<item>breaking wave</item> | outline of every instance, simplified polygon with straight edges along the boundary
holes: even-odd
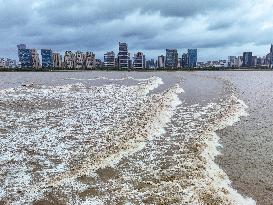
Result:
[[[88,86],[81,83],[62,86],[31,86],[0,90],[0,97],[0,153],[0,203],[13,204],[155,204],[224,204],[252,205],[256,203],[252,199],[243,197],[233,189],[227,175],[213,160],[218,154],[219,140],[216,131],[232,125],[242,117],[247,116],[245,103],[232,95],[220,101],[203,106],[199,105],[183,105],[183,91],[179,84],[158,93],[151,93],[164,82],[158,77],[152,77],[148,79],[136,79],[129,77],[118,79],[108,79],[104,77],[91,79],[70,79],[80,81],[105,79],[113,81],[132,80],[139,84],[129,86],[112,84],[100,86]]]

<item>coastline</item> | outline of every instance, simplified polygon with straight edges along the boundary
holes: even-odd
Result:
[[[179,72],[177,71],[184,72],[194,72],[199,71],[197,72],[204,71],[273,71],[273,69],[271,68],[254,67],[252,68],[206,68],[182,69],[143,69],[135,70],[137,69],[123,70],[114,68],[110,69],[105,68],[101,68],[90,70],[63,69],[42,70],[24,69],[26,70],[16,69],[0,69],[0,72],[47,72],[92,72],[96,71],[113,72]]]

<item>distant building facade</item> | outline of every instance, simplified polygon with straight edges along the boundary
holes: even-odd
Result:
[[[243,55],[243,67],[251,67],[252,65],[252,52],[244,52]]]
[[[21,68],[32,68],[32,57],[31,50],[26,48],[26,45],[25,44],[21,44],[17,46],[18,50],[18,56]]]
[[[86,52],[85,57],[85,62],[84,64],[86,69],[90,70],[91,69],[95,69],[96,65],[96,61],[95,54],[92,52]]]
[[[148,69],[155,69],[156,68],[156,64],[154,60],[155,59],[149,59],[151,60],[146,60],[146,63],[145,68]]]
[[[145,55],[141,52],[137,52],[134,56],[133,68],[136,69],[145,69],[145,62],[146,64]]]
[[[157,62],[158,66],[157,67],[161,69],[164,68],[165,68],[165,56],[163,55],[159,56],[158,57],[158,64]]]
[[[189,68],[193,68],[197,66],[197,49],[188,49],[188,66]]]
[[[17,64],[16,60],[13,60],[8,58],[7,60],[6,58],[5,67],[8,68],[16,68],[17,66]]]
[[[0,58],[0,68],[5,68],[6,66],[6,62],[5,58]]]
[[[182,55],[181,62],[181,67],[183,68],[187,68],[188,66],[188,54],[187,53],[183,53]]]
[[[229,56],[228,59],[228,67],[238,67],[237,64],[237,57],[235,56]]]
[[[72,69],[75,68],[76,62],[76,58],[75,54],[71,51],[66,51],[64,57],[64,68],[68,69]]]
[[[103,61],[102,63],[101,59],[95,59],[96,63],[96,68],[102,68],[103,66]]]
[[[85,60],[85,56],[83,52],[79,51],[78,50],[75,54],[75,68],[79,70],[84,68]]]
[[[104,67],[111,68],[117,67],[116,66],[115,57],[115,53],[112,51],[105,53],[104,56]]]
[[[129,59],[130,61],[130,55],[128,51],[128,45],[125,43],[121,43],[120,41],[119,45],[118,62],[118,67],[121,69],[126,69],[130,68],[130,64]]]
[[[166,49],[166,54],[165,67],[168,68],[177,68],[178,64],[178,54],[177,49]]]
[[[44,69],[48,69],[53,68],[53,53],[51,49],[41,49],[42,63],[42,68]]]
[[[35,69],[39,69],[41,67],[39,55],[37,50],[35,49],[30,49],[31,53],[31,60],[32,68]]]
[[[56,68],[62,68],[62,57],[60,53],[53,53],[53,67]]]

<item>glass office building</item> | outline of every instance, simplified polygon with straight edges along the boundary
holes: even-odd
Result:
[[[52,50],[48,49],[41,49],[42,63],[42,68],[46,69],[53,68],[53,54]]]
[[[178,54],[177,49],[166,49],[166,53],[165,66],[167,68],[177,68],[178,64]]]
[[[188,49],[188,66],[189,68],[193,68],[197,66],[197,49]]]

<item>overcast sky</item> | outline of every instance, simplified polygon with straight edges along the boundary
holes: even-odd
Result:
[[[98,58],[102,58],[104,52],[110,50],[117,51],[119,41],[128,42],[130,52],[143,51],[150,58],[165,54],[165,48],[178,48],[180,55],[188,48],[199,48],[199,60],[226,59],[228,55],[240,55],[244,51],[253,51],[254,55],[264,55],[268,52],[270,45],[273,41],[273,0],[139,0],[135,1],[131,0],[0,0],[0,57],[17,57],[17,44],[24,43],[30,48],[50,48],[54,51],[62,52],[68,50],[94,51]]]

